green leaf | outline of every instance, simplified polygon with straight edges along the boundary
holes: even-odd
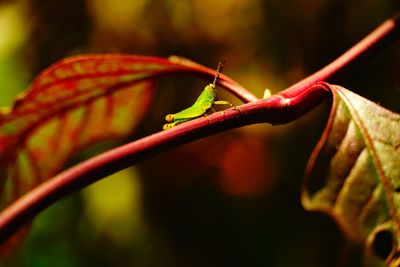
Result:
[[[332,112],[324,133],[313,153],[307,167],[302,194],[302,203],[307,210],[324,212],[332,216],[347,236],[357,242],[364,242],[369,252],[383,261],[394,263],[398,256],[397,247],[400,240],[400,124],[400,115],[392,112],[339,86],[330,86],[334,97]]]

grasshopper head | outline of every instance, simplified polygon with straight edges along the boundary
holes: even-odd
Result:
[[[167,116],[166,114],[165,120],[168,122],[173,122],[174,121],[174,117],[173,114],[168,114]]]
[[[176,125],[174,123],[170,123],[168,124],[164,124],[163,126],[163,130],[165,130],[170,129]]]

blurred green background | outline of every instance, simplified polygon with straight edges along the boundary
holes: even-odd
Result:
[[[324,215],[305,212],[300,203],[300,187],[307,160],[322,131],[329,112],[329,102],[299,120],[283,126],[254,125],[201,140],[160,155],[114,175],[62,200],[38,216],[27,239],[1,266],[209,266],[319,266],[361,266],[362,247],[346,242],[332,220]],[[160,56],[179,55],[213,68],[223,59],[227,60],[224,72],[258,96],[267,88],[276,93],[330,62],[400,8],[397,0],[287,0],[200,0],[184,1],[162,0],[52,0],[2,0],[0,4],[0,106],[10,106],[15,95],[24,90],[40,71],[61,58],[83,53],[127,53]],[[369,63],[336,82],[396,112],[400,112],[400,45],[396,44]],[[161,79],[150,113],[128,140],[133,140],[160,130],[165,114],[180,110],[191,103],[206,83],[195,77],[174,77]],[[72,164],[119,143],[108,142],[86,151],[72,160]],[[241,103],[222,91],[219,98]]]

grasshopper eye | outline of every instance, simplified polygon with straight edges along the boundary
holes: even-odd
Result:
[[[167,116],[166,114],[165,120],[168,122],[173,122],[174,120],[174,118],[172,114],[168,114]]]

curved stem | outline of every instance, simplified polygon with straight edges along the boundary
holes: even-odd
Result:
[[[221,73],[219,78],[216,83],[220,85],[244,102],[246,103],[251,102],[258,100],[256,96],[232,79],[225,75]],[[216,71],[185,58],[173,56],[168,59],[176,63],[181,63],[180,67],[183,65],[190,66],[190,68],[180,70],[183,72],[187,72],[206,77],[206,78],[215,77]]]
[[[274,124],[279,124],[294,120],[310,110],[328,96],[328,87],[322,83],[311,87],[304,93],[290,99],[285,99],[278,95],[262,100],[253,102],[239,106],[240,112],[234,108],[224,111],[211,114],[207,118],[203,117],[177,126],[167,131],[159,132],[101,154],[77,165],[65,171],[46,181],[27,194],[23,196],[2,212],[0,216],[0,242],[4,241],[23,225],[41,211],[69,193],[76,191],[104,177],[133,165],[146,158],[174,147],[218,133],[231,129],[255,123],[266,122]]]
[[[342,76],[347,73],[352,69],[369,60],[378,53],[383,50],[395,41],[399,37],[400,29],[400,13],[398,13],[391,18],[387,20],[372,32],[335,60],[318,71],[293,85],[279,94],[288,97],[295,95],[311,85],[319,81],[325,81],[330,82],[334,81],[337,77]]]
[[[167,131],[159,132],[104,153],[77,165],[48,180],[19,199],[3,211],[0,215],[0,242],[4,242],[18,230],[21,226],[35,217],[38,213],[64,196],[82,188],[102,178],[136,163],[146,158],[174,147],[208,136],[231,129],[254,123],[266,122],[274,124],[286,123],[294,120],[311,110],[329,96],[329,85],[320,81],[332,79],[338,75],[343,74],[349,67],[353,66],[358,62],[370,59],[372,55],[392,42],[399,33],[399,15],[392,19],[385,22],[367,37],[336,60],[319,71],[299,82],[282,92],[269,98],[255,101],[255,97],[251,94],[243,99],[250,103],[239,106],[240,112],[235,109],[231,109],[209,115],[207,119],[201,118],[182,124]],[[222,78],[220,85],[227,86]]]

